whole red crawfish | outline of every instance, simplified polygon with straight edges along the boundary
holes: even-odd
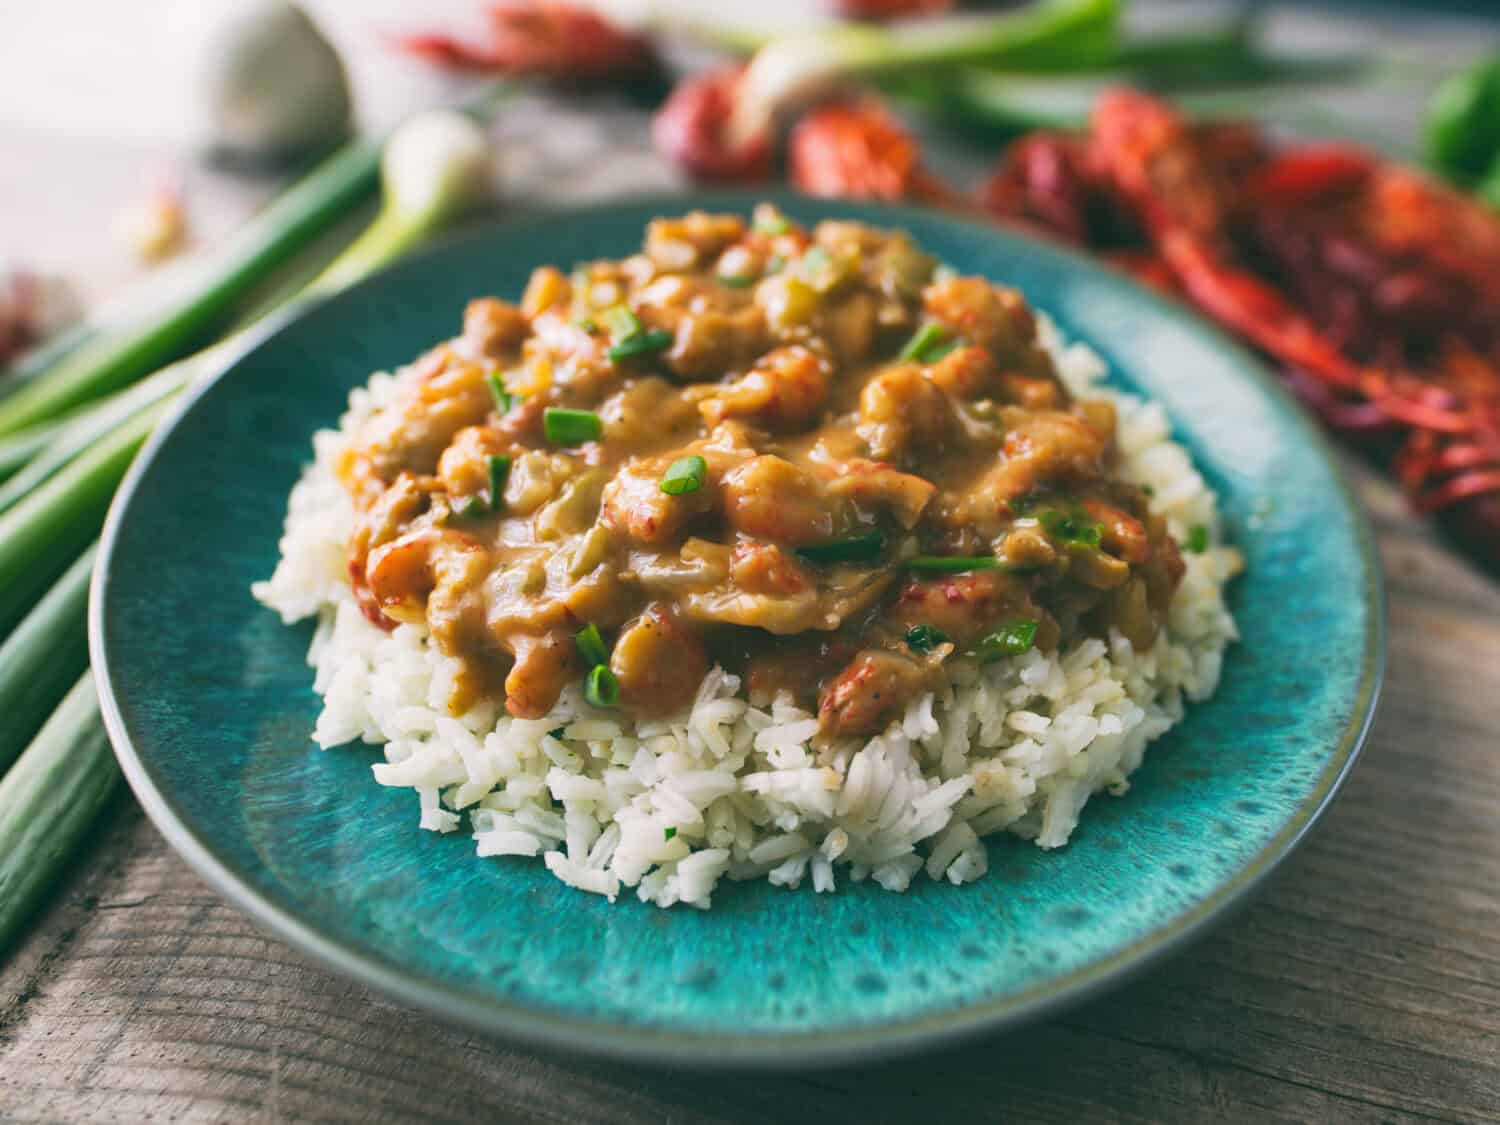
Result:
[[[1282,365],[1292,387],[1336,430],[1389,458],[1418,511],[1434,511],[1492,567],[1500,565],[1500,221],[1474,203],[1411,172],[1348,146],[1312,145],[1275,150],[1244,125],[1191,125],[1163,103],[1131,90],[1102,96],[1085,135],[1032,134],[1013,145],[981,193],[981,204],[992,216],[1024,222],[1103,253],[1157,286],[1181,296]]]
[[[730,139],[730,120],[744,68],[735,64],[682,79],[652,119],[652,139],[658,150],[674,164],[699,180],[710,182],[755,182],[771,177],[773,146],[769,131],[738,141]]]
[[[834,0],[833,7],[836,14],[844,18],[866,20],[891,20],[938,14],[951,10],[955,5],[955,0]]]
[[[442,33],[405,35],[397,39],[398,48],[450,69],[491,72],[520,77],[535,77],[566,81],[590,81],[628,77],[649,72],[657,66],[655,52],[646,38],[618,27],[587,7],[548,0],[517,0],[494,5],[487,10],[488,36],[483,44],[471,44]]]
[[[800,190],[817,196],[887,200],[913,199],[940,205],[956,205],[961,197],[923,168],[919,144],[877,99],[866,97],[855,100],[839,101],[814,109],[797,124],[788,140],[789,177]]]

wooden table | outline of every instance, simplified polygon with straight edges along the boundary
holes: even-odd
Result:
[[[0,967],[0,1122],[369,1120],[711,1122],[884,1120],[1381,1122],[1500,1120],[1500,733],[1500,588],[1434,541],[1387,484],[1351,463],[1378,530],[1390,588],[1391,652],[1384,700],[1363,760],[1336,806],[1268,892],[1193,949],[1111,996],[1029,1031],[898,1064],[780,1076],[703,1074],[552,1057],[452,1030],[324,972],[256,928],[193,876],[122,793],[25,942]],[[622,107],[522,104],[502,127],[518,193],[555,194],[559,184],[596,194],[671,182],[645,151],[641,117]],[[79,144],[0,123],[10,174],[0,167],[0,248],[44,248],[65,265],[124,272],[92,236],[51,205],[45,172],[83,169]],[[71,181],[75,206],[94,218],[168,147],[130,140],[86,149],[93,182]],[[212,238],[258,191],[195,172],[193,205],[202,233]],[[603,149],[606,169],[586,178],[567,171]]]

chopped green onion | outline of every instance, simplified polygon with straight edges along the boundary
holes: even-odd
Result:
[[[1002,567],[1001,561],[993,556],[916,556],[906,561],[907,568],[918,572],[948,574],[964,573],[977,570],[998,569]]]
[[[512,465],[512,458],[508,456],[498,456],[492,455],[487,457],[487,463],[490,493],[490,507],[492,511],[498,511],[503,507],[504,490]]]
[[[929,625],[923,624],[912,627],[905,636],[905,643],[915,651],[925,653],[929,652],[940,645],[951,641],[950,637],[944,632]]]
[[[1193,553],[1203,553],[1209,545],[1209,535],[1207,527],[1203,525],[1196,525],[1190,530],[1185,543],[1186,549]]]
[[[566,729],[563,725],[548,731],[548,736],[554,739],[561,740]]]
[[[675,496],[696,492],[703,486],[706,476],[707,462],[702,456],[693,455],[675,460],[669,467],[659,483],[660,490],[664,493]]]
[[[579,652],[591,668],[607,664],[609,660],[609,651],[603,640],[597,625],[591,623],[576,634],[575,639]]]
[[[769,208],[758,208],[753,218],[752,229],[757,233],[771,235],[779,235],[787,233],[791,230],[792,225],[790,220],[777,209]]]
[[[847,539],[798,548],[796,553],[806,560],[819,563],[865,561],[877,557],[884,549],[886,541],[884,535],[879,532],[873,532]]]
[[[786,259],[781,255],[777,254],[770,257],[767,261],[765,271],[767,275],[780,273],[786,267]]]
[[[664,841],[671,841],[677,834],[677,827],[668,827],[664,829]]]
[[[630,308],[624,305],[617,305],[605,310],[600,317],[610,332],[612,339],[618,343],[642,332],[642,324]]]
[[[657,329],[634,334],[611,346],[607,352],[610,359],[617,362],[666,349],[672,345],[674,337],[670,331]]]
[[[491,510],[490,505],[482,494],[476,494],[465,498],[461,503],[451,503],[450,509],[452,516],[459,519],[472,519],[480,517]]]
[[[721,284],[733,288],[744,288],[753,285],[757,279],[749,273],[739,275],[719,275],[718,279]]]
[[[567,446],[575,446],[599,439],[603,432],[603,423],[599,415],[591,411],[552,407],[547,407],[543,415],[543,425],[546,438],[552,443]]]
[[[1102,525],[1089,519],[1081,513],[1069,513],[1053,509],[1041,513],[1039,520],[1043,527],[1063,544],[1090,547],[1098,547],[1102,540]]]
[[[911,338],[900,353],[900,358],[925,363],[939,358],[956,346],[956,342],[950,343],[946,329],[936,323],[928,322],[921,327]],[[946,344],[946,349],[939,351]]]
[[[584,689],[585,699],[592,705],[598,707],[612,707],[618,703],[620,696],[620,685],[618,679],[606,665],[601,664],[593,667],[585,678]]]
[[[515,397],[508,390],[499,372],[491,371],[486,375],[485,380],[493,401],[498,412],[502,415],[509,412],[513,405]]]
[[[1034,645],[1039,623],[1035,620],[1019,620],[1008,624],[983,638],[977,646],[976,654],[983,664],[1009,656],[1019,655],[1031,649]]]
[[[585,316],[577,318],[574,322],[575,326],[587,333],[591,335],[598,330],[598,324],[592,317]]]
[[[1151,484],[1146,483],[1139,486],[1141,492],[1148,498],[1154,497],[1156,490]]]

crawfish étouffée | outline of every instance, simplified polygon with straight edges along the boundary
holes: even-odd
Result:
[[[647,715],[686,706],[714,662],[745,675],[753,699],[785,689],[816,710],[825,735],[871,734],[885,725],[958,654],[987,658],[1118,629],[1138,647],[1151,644],[1184,568],[1176,544],[1139,489],[1113,476],[1115,416],[1108,402],[1071,399],[1038,341],[1033,316],[1017,290],[942,271],[903,234],[835,221],[804,230],[764,206],[748,226],[740,217],[699,213],[651,223],[641,254],[580,266],[570,277],[548,266],[535,271],[519,307],[487,296],[469,304],[460,336],[422,356],[344,450],[338,470],[360,513],[348,553],[351,580],[364,612],[378,624],[425,623],[440,651],[462,660],[451,708],[502,690],[511,715],[545,716],[567,684],[589,675],[595,698]]]

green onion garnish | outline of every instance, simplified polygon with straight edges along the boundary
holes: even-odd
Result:
[[[847,539],[797,548],[796,553],[808,561],[822,563],[870,560],[878,556],[885,548],[885,536],[879,532],[872,532],[867,534]]]
[[[548,734],[552,738],[560,740],[563,736],[565,729],[562,725],[549,731]]]
[[[925,653],[929,652],[941,644],[947,643],[952,640],[946,633],[929,625],[923,624],[912,627],[907,633],[905,639],[906,645],[915,651]]]
[[[598,707],[612,707],[618,703],[620,696],[620,685],[618,679],[606,665],[600,664],[591,669],[584,681],[584,698],[592,705]]]
[[[1001,561],[993,556],[917,556],[907,560],[906,565],[909,570],[928,573],[948,574],[963,573],[976,570],[997,569],[1002,567]]]
[[[492,511],[499,511],[503,505],[505,487],[512,465],[512,458],[508,456],[498,456],[492,455],[487,457],[487,463],[490,492],[490,507]]]
[[[791,230],[791,222],[785,215],[773,209],[766,209],[758,212],[753,219],[752,229],[757,233],[772,235],[779,235],[787,233]]]
[[[605,310],[600,316],[612,337],[617,343],[642,332],[642,324],[631,309],[624,305],[617,305]]]
[[[477,494],[465,498],[461,504],[453,505],[450,509],[454,517],[465,519],[476,518],[485,514],[490,510],[486,498]]]
[[[677,834],[677,827],[668,827],[664,829],[664,841],[671,841]]]
[[[599,439],[603,431],[603,423],[599,415],[591,411],[553,407],[549,407],[544,410],[543,421],[545,436],[552,443],[565,446],[575,446]]]
[[[484,377],[497,411],[502,415],[508,412],[513,404],[513,397],[508,391],[499,373],[492,370]]]
[[[1050,534],[1066,545],[1074,545],[1088,547],[1098,547],[1102,539],[1102,526],[1079,513],[1070,514],[1056,509],[1045,511],[1039,516],[1040,523]]]
[[[1019,655],[1033,648],[1039,624],[1036,620],[1019,620],[1008,624],[981,639],[976,649],[976,654],[983,664],[1009,656]]]
[[[663,350],[673,344],[674,336],[670,331],[657,329],[634,334],[611,346],[607,351],[609,358],[616,362]]]
[[[1140,490],[1146,497],[1150,498],[1155,496],[1155,487],[1148,483],[1139,485]]]
[[[936,323],[928,322],[918,329],[901,351],[900,358],[925,363],[936,359],[952,348],[952,344],[938,354],[938,350],[948,343],[948,335],[946,330]]]
[[[574,322],[575,326],[579,328],[586,333],[591,335],[598,330],[598,323],[591,317],[584,316],[577,318]]]
[[[778,254],[770,257],[766,264],[765,271],[767,275],[780,273],[785,267],[786,263],[784,256]]]
[[[698,491],[704,483],[706,475],[706,461],[702,456],[693,455],[675,460],[669,467],[659,483],[660,490],[669,495],[678,496]]]
[[[591,668],[607,664],[609,660],[609,652],[596,625],[591,623],[575,635],[578,651]]]
[[[756,280],[755,276],[750,274],[740,275],[719,275],[718,279],[721,284],[731,288],[744,288],[753,285]]]
[[[1209,542],[1209,535],[1207,527],[1203,525],[1196,525],[1189,532],[1185,544],[1187,550],[1194,553],[1203,553],[1207,549]]]

